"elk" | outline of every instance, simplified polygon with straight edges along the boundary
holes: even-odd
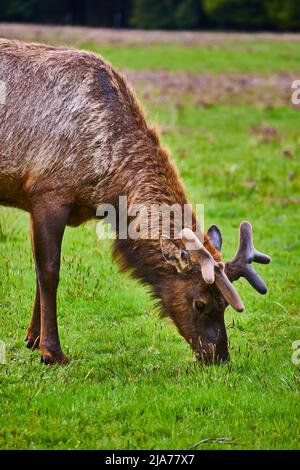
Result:
[[[32,317],[27,332],[26,342],[28,348],[40,348],[41,359],[45,364],[66,363],[67,359],[61,349],[56,316],[62,239],[66,226],[78,226],[96,216],[97,207],[104,203],[111,204],[118,210],[118,197],[125,194],[130,204],[143,202],[146,206],[154,203],[184,206],[188,202],[183,186],[166,150],[161,147],[158,135],[148,124],[133,92],[123,77],[100,56],[76,50],[0,39],[0,80],[5,84],[6,100],[0,104],[0,205],[19,208],[29,213],[31,239],[36,271],[36,290]],[[267,290],[263,282],[253,268],[251,262],[270,263],[270,258],[253,247],[251,225],[244,221],[240,227],[240,244],[235,258],[224,265],[221,260],[222,236],[217,226],[212,226],[202,238],[196,234],[194,214],[192,227],[181,226],[180,237],[167,240],[157,239],[121,239],[117,234],[114,246],[114,253],[122,268],[127,269],[142,282],[150,286],[153,296],[159,300],[162,313],[171,317],[180,333],[190,345],[200,360],[207,364],[229,360],[228,344],[224,318],[225,309],[229,305],[241,313],[244,306],[232,282],[244,276],[259,293],[264,294]]]

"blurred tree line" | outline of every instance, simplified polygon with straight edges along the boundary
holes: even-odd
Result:
[[[115,27],[133,27],[145,29],[183,29],[192,30],[196,29],[255,30],[295,31],[300,30],[300,0],[84,0],[0,0],[0,21],[30,22],[39,23]]]

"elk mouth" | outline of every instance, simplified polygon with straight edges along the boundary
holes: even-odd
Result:
[[[228,350],[221,351],[217,351],[216,345],[210,343],[207,349],[201,349],[203,350],[197,352],[196,355],[198,361],[205,365],[218,365],[222,364],[227,363],[230,361],[230,355],[228,351]]]
[[[229,362],[230,358],[230,354],[229,354],[227,341],[221,341],[216,343],[207,341],[204,345],[204,342],[200,340],[200,349],[198,346],[196,353],[196,357],[198,361],[205,365],[217,365]]]

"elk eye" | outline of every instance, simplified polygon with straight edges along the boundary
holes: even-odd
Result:
[[[199,312],[203,312],[205,310],[206,304],[205,302],[199,300],[195,300],[194,303],[195,309],[199,311]]]

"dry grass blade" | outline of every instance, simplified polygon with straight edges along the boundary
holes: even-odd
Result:
[[[230,437],[221,437],[219,438],[207,438],[200,441],[196,443],[187,449],[187,450],[191,450],[195,448],[199,445],[209,443],[226,443],[232,441],[236,440],[235,439]]]

